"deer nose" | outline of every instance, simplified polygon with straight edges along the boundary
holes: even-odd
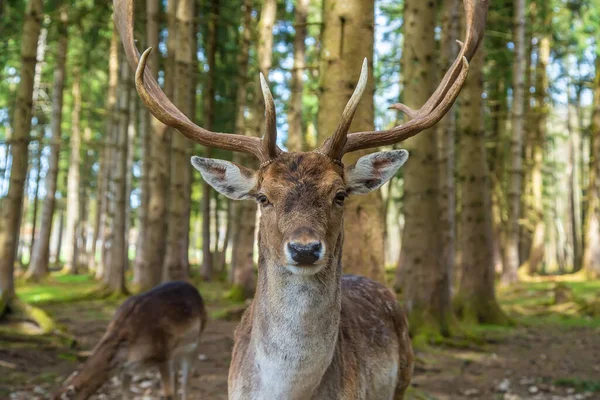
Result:
[[[293,260],[299,264],[305,265],[309,265],[315,263],[321,256],[322,248],[322,244],[319,242],[311,242],[307,243],[295,242],[289,242],[287,246],[288,248],[289,255]]]

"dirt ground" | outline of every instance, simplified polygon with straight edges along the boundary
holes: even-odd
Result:
[[[417,352],[417,360],[410,399],[504,399],[508,400],[527,399],[600,399],[600,328],[522,327],[476,345],[448,345],[431,347],[426,352]],[[79,342],[76,349],[68,349],[51,343],[21,342],[5,346],[6,338],[0,337],[0,399],[42,399],[69,375],[101,336],[114,310],[114,306],[99,302],[87,301],[69,304],[48,305],[43,307],[71,330]],[[191,389],[192,399],[227,399],[227,373],[236,321],[211,320],[203,337],[202,353],[197,362]],[[159,392],[157,373],[134,378],[133,390],[137,399],[157,399]],[[96,399],[120,399],[117,378],[113,378],[100,391]]]

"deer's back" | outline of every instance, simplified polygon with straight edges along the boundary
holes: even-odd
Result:
[[[197,346],[200,334],[204,328],[206,320],[206,313],[203,300],[196,288],[186,282],[169,282],[158,286],[149,291],[130,298],[119,308],[109,327],[109,331],[115,330],[127,341],[127,363],[134,363],[139,362],[150,363],[165,361],[179,351],[186,351],[186,346]]]

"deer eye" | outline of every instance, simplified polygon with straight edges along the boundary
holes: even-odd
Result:
[[[342,205],[343,205],[345,200],[347,197],[347,193],[345,192],[338,192],[335,197],[335,203],[341,206]]]
[[[259,194],[256,198],[257,202],[262,206],[265,207],[270,205],[271,204],[268,199],[264,194]]]

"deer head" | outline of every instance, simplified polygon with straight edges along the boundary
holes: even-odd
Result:
[[[115,21],[124,44],[127,57],[132,67],[136,69],[135,84],[142,100],[150,112],[161,122],[178,130],[188,138],[205,146],[252,154],[260,160],[260,168],[255,171],[228,161],[193,157],[192,164],[209,184],[219,192],[232,199],[258,201],[261,211],[261,256],[268,257],[295,274],[315,274],[341,250],[344,200],[349,196],[364,194],[377,189],[390,179],[408,158],[408,152],[404,150],[378,152],[362,157],[354,165],[346,166],[341,161],[344,154],[357,150],[389,145],[402,141],[436,124],[451,107],[467,77],[469,60],[473,55],[481,39],[487,11],[487,0],[465,0],[466,24],[466,38],[456,59],[435,91],[423,107],[414,110],[402,104],[396,104],[391,107],[404,112],[411,120],[390,130],[349,133],[349,128],[367,83],[368,67],[365,59],[357,86],[346,106],[336,131],[321,147],[311,152],[289,153],[282,151],[276,144],[276,119],[274,101],[265,78],[260,76],[261,86],[266,108],[265,134],[262,138],[213,132],[194,124],[166,97],[146,65],[151,49],[147,49],[141,56],[135,46],[133,35],[134,0],[114,0]]]

